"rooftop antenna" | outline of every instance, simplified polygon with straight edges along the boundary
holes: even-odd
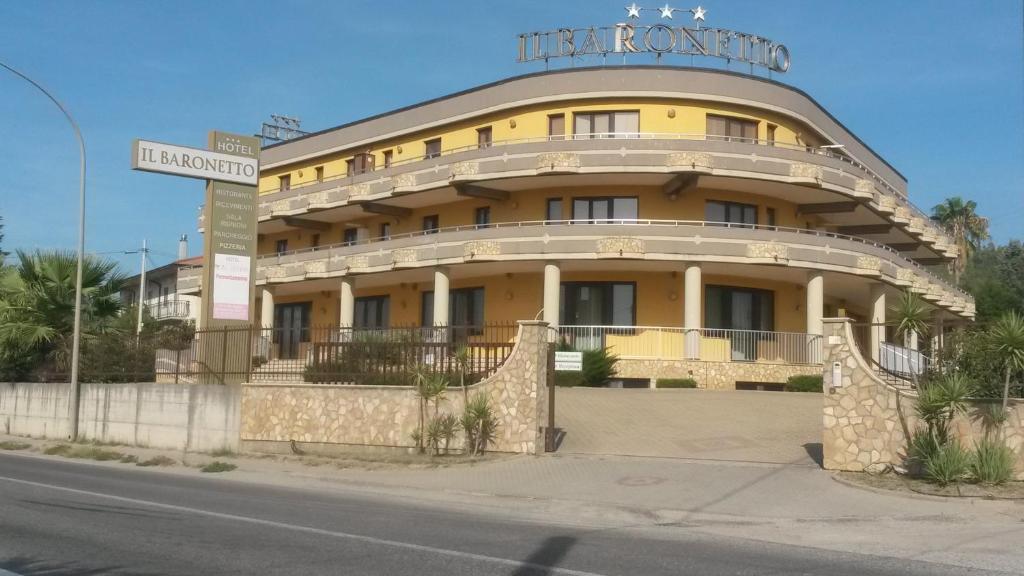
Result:
[[[271,122],[263,122],[260,137],[264,146],[270,144],[282,142],[309,134],[310,133],[301,130],[301,119],[277,114],[271,114]]]

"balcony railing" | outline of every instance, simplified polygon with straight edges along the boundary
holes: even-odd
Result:
[[[189,317],[190,311],[190,302],[185,300],[167,300],[149,304],[146,307],[147,311],[151,317],[158,320],[167,319],[185,318]]]
[[[499,229],[570,225],[581,226],[596,224],[601,225],[610,225],[678,228],[685,227],[743,229],[790,233],[821,238],[844,240],[879,249],[889,254],[890,258],[903,267],[913,268],[917,273],[966,297],[971,297],[968,293],[941,278],[926,267],[904,256],[897,250],[883,243],[864,238],[819,230],[780,226],[694,220],[631,219],[569,219],[565,220],[546,220],[469,224],[396,234],[385,237],[375,237],[291,250],[279,253],[265,254],[258,257],[260,265],[281,262],[281,257],[385,242],[394,240],[429,237],[435,241],[443,241],[443,234],[489,229]]]
[[[703,328],[689,329],[677,327],[643,326],[587,326],[576,325],[558,327],[560,341],[578,350],[594,350],[603,348],[623,359],[664,360],[682,360],[687,359],[714,362],[743,362],[777,364],[817,365],[823,362],[822,336],[803,333]]]

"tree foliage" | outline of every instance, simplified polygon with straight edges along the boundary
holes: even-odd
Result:
[[[988,228],[989,224],[988,219],[976,214],[977,203],[971,200],[965,201],[959,197],[952,197],[947,199],[933,208],[933,219],[941,224],[952,237],[958,249],[958,256],[954,264],[954,269],[958,277],[965,270],[967,263],[983,241],[989,238]]]
[[[990,245],[979,249],[969,263],[961,280],[961,286],[975,297],[977,319],[981,322],[993,321],[1008,311],[1016,311],[1024,315],[1024,244],[1018,240],[1013,240],[1003,246]]]

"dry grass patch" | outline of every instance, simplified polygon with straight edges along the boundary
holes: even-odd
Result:
[[[215,461],[205,465],[200,468],[200,472],[207,473],[215,473],[231,471],[237,469],[236,465],[230,463]]]
[[[0,443],[0,450],[25,450],[31,448],[31,444],[26,443],[22,442],[12,441],[4,441]]]
[[[137,466],[147,467],[158,466],[160,467],[173,466],[178,462],[172,458],[163,455],[159,455],[143,461],[138,462]]]
[[[120,460],[125,457],[125,454],[112,450],[108,450],[92,445],[79,445],[59,444],[45,449],[43,454],[61,456],[69,458],[84,459],[88,459],[100,461]]]

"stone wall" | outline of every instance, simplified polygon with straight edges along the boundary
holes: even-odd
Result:
[[[158,448],[200,451],[210,451],[222,449],[238,450],[240,389],[228,386],[200,386],[142,383],[124,384],[81,384],[79,419],[79,439]],[[69,437],[69,385],[62,383],[15,383],[0,385],[0,422],[8,434],[65,440]]]
[[[298,441],[302,443],[391,447],[414,447],[412,436],[419,426],[419,400],[413,388],[402,386],[329,385],[292,383],[247,384],[242,387],[242,416],[241,439],[246,442],[257,443]],[[547,324],[543,322],[520,322],[516,344],[509,357],[494,375],[468,388],[469,397],[481,392],[488,395],[499,421],[498,437],[492,449],[504,452],[535,453],[544,448],[539,428],[544,421],[547,404]],[[463,407],[463,392],[458,387],[448,390],[438,412],[461,415]],[[462,446],[460,438],[452,447]]]
[[[800,365],[747,362],[717,362],[693,360],[654,360],[620,359],[616,366],[616,377],[628,378],[650,379],[652,387],[657,378],[692,378],[696,380],[699,388],[718,389],[734,389],[736,382],[785,383],[791,375],[816,375],[821,373],[821,367],[814,365]]]
[[[907,434],[915,430],[919,423],[915,413],[916,394],[890,385],[879,379],[861,355],[854,342],[850,319],[825,319],[825,349],[823,435],[823,464],[826,469],[861,471],[880,471],[892,466],[901,466],[905,464]],[[1024,400],[1011,401],[1009,417],[1002,430],[1003,436],[1017,457],[1017,476],[1024,480]],[[967,415],[954,419],[955,432],[965,447],[970,447],[984,434],[980,422],[971,412],[986,401],[980,401],[972,405]],[[833,375],[833,363],[838,363],[840,378],[838,382]]]

